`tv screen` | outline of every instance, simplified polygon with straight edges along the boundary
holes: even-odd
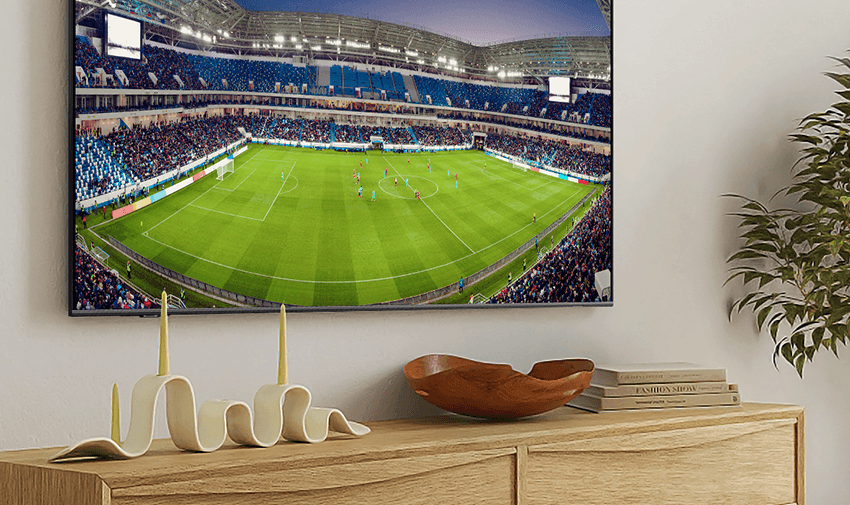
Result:
[[[299,13],[247,11],[228,13],[229,25],[199,4],[176,15],[152,3],[137,12],[121,2],[101,8],[79,0],[73,20],[73,123],[69,169],[70,315],[156,315],[163,290],[173,313],[248,312],[276,311],[283,302],[295,311],[491,308],[564,305],[608,306],[613,302],[611,80],[572,79],[576,103],[549,103],[539,80],[572,71],[572,58],[609,68],[611,36],[597,4],[592,6],[604,33],[589,38],[583,29],[574,48],[570,36],[537,41],[572,56],[555,58],[534,75],[509,69],[523,59],[538,64],[537,50],[519,40],[498,44],[468,42],[464,37],[355,16],[321,14],[297,36],[274,27]],[[376,41],[362,37],[364,26],[380,25]],[[474,16],[463,30],[482,32]],[[398,50],[396,36],[416,42]],[[570,79],[561,91],[570,96]]]
[[[107,13],[106,16],[106,31],[107,37],[106,52],[108,56],[122,57],[126,58],[141,59],[141,22]]]
[[[570,84],[572,80],[568,77],[549,77],[549,100],[557,102],[569,102],[571,89]]]

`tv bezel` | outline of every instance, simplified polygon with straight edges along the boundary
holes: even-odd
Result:
[[[68,69],[68,135],[67,214],[68,300],[68,316],[73,317],[92,317],[115,316],[160,317],[160,308],[142,309],[98,309],[88,310],[75,308],[75,279],[74,266],[76,249],[75,230],[76,203],[75,180],[76,100],[75,75],[75,37],[76,33],[75,0],[68,0],[67,5],[69,24],[67,41]],[[614,273],[611,269],[611,300],[594,302],[503,303],[497,304],[386,304],[319,306],[286,305],[287,312],[383,312],[406,311],[461,310],[538,309],[571,307],[584,308],[613,307]],[[280,305],[276,307],[228,307],[168,308],[168,313],[174,315],[208,315],[233,314],[278,313]],[[610,136],[611,178],[608,184],[612,187],[611,213],[612,265],[614,260],[613,242],[614,230],[613,214],[614,202],[613,194],[614,120],[613,17],[612,5],[610,45],[611,49],[609,57],[612,62],[610,76],[610,90],[612,101]],[[140,20],[141,51],[144,56],[144,22]],[[104,14],[104,27],[107,18]],[[101,7],[106,13],[108,8]],[[127,17],[113,13],[119,17]]]

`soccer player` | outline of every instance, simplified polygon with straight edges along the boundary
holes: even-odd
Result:
[[[372,197],[371,201],[375,201],[376,198],[375,191],[374,189],[372,192]]]
[[[388,174],[388,170],[385,166],[385,176],[386,178]]]
[[[127,274],[128,279],[131,279],[131,264],[128,260],[126,268]]]
[[[533,212],[533,223],[536,223],[536,212]]]
[[[527,263],[527,258],[525,257],[523,257],[523,271],[527,270],[526,269]]]
[[[451,177],[449,176],[451,175],[450,173],[450,169],[447,169],[447,176]]]
[[[353,178],[356,177],[356,169],[353,169],[353,173],[352,174]],[[362,162],[361,163],[362,165]]]
[[[397,178],[398,177],[394,178],[394,182],[396,188],[397,187],[398,181],[397,182]]]
[[[456,179],[456,189],[458,189],[458,182]]]
[[[455,176],[456,182],[458,179],[458,175],[456,172]]]
[[[410,163],[410,159],[408,156],[407,161],[409,163]]]
[[[461,277],[458,284],[459,284],[459,292],[462,293],[463,291],[464,283],[464,279],[465,278]]]
[[[361,198],[362,198],[362,189],[363,191],[362,185],[360,188],[359,186],[358,193],[358,197]]]
[[[360,166],[362,170],[363,165],[363,161],[360,161]]]
[[[486,162],[484,162],[484,168],[486,171]]]
[[[406,187],[409,186],[409,178],[408,180],[406,177],[405,182]]]

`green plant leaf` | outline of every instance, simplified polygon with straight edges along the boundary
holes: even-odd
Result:
[[[813,348],[814,348],[813,352],[818,348],[819,348],[822,342],[825,330],[825,327],[820,327],[813,330],[812,335]]]

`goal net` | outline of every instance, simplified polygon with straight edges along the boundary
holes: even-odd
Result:
[[[216,164],[217,172],[216,180],[223,180],[226,173],[234,173],[234,158],[229,157]]]
[[[526,165],[520,163],[515,161],[512,161],[512,167],[516,169],[523,172],[527,172],[527,168]]]

